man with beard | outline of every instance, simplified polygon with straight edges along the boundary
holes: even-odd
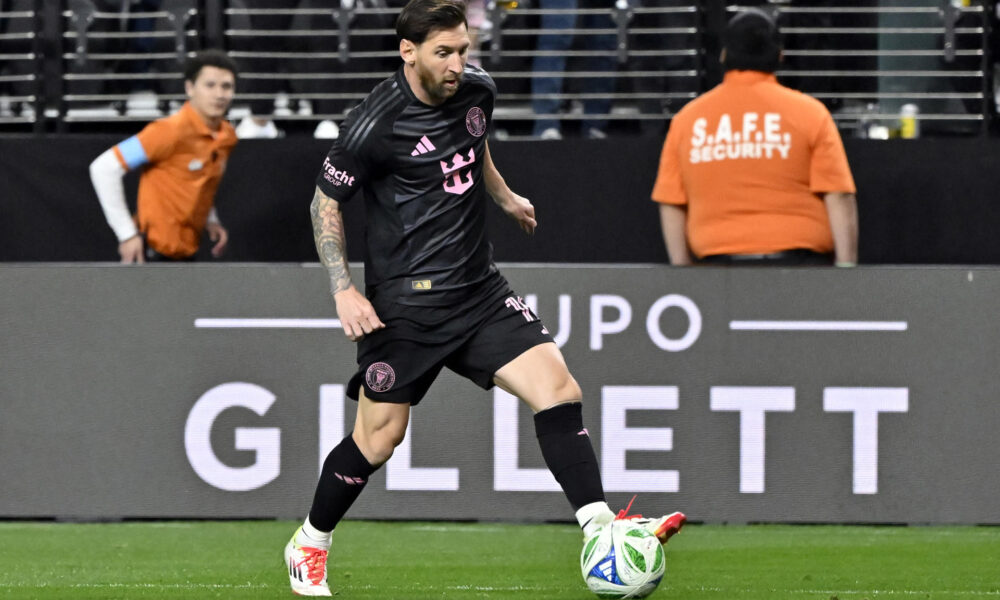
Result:
[[[485,225],[488,196],[530,235],[536,227],[534,207],[527,199],[511,191],[492,162],[485,136],[494,108],[496,85],[486,72],[466,64],[470,45],[464,0],[410,0],[399,16],[396,27],[403,65],[349,114],[319,173],[311,213],[319,258],[328,270],[337,313],[347,338],[358,343],[358,370],[347,385],[347,395],[359,402],[354,429],[325,459],[309,515],[284,549],[292,590],[299,595],[329,596],[326,562],[334,528],[360,494],[371,475],[386,462],[403,439],[412,406],[418,404],[444,366],[487,389],[495,385],[520,398],[533,410],[535,427],[544,460],[566,495],[588,540],[617,517],[605,501],[598,463],[582,420],[581,390],[545,327],[508,284],[493,263]],[[365,204],[367,240],[364,295],[354,286],[348,267],[341,206],[360,190]],[[664,542],[681,528],[686,517],[678,513],[639,521]]]

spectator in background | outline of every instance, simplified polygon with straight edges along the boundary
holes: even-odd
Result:
[[[488,40],[492,28],[492,24],[488,19],[486,14],[487,6],[486,0],[467,0],[467,12],[469,32],[471,43],[468,59],[468,63],[478,67],[482,67],[481,60],[481,45]]]
[[[694,70],[696,58],[683,54],[698,46],[698,42],[694,34],[661,33],[634,33],[631,37],[629,48],[640,51],[653,52],[648,55],[633,56],[630,60],[630,68],[637,71],[675,71]],[[640,134],[661,137],[665,134],[668,113],[676,112],[688,99],[671,98],[667,93],[678,90],[681,85],[691,86],[689,77],[683,84],[678,84],[679,79],[667,76],[652,77],[635,77],[630,79],[633,92],[645,95],[636,102],[641,115],[658,115],[663,118],[639,120]],[[629,28],[664,29],[695,28],[697,16],[689,13],[672,12],[678,8],[691,5],[688,0],[633,0],[633,5],[663,11],[635,14]]]
[[[383,30],[387,35],[351,35],[347,41],[352,56],[345,63],[338,60],[318,61],[319,70],[354,75],[341,79],[308,79],[303,82],[306,91],[321,93],[355,94],[356,98],[315,100],[316,113],[328,115],[329,119],[320,123],[315,134],[316,138],[333,139],[340,135],[333,117],[339,121],[369,92],[373,81],[379,81],[386,68],[394,68],[398,62],[396,42],[392,34],[394,14],[385,10],[402,7],[406,0],[339,0],[342,9],[354,11],[350,18],[351,32]],[[329,53],[331,49],[331,39],[314,36],[303,38],[307,46],[305,51],[316,53]],[[300,28],[312,29],[329,27],[331,22],[328,17],[312,17],[309,21],[301,24]],[[320,4],[329,5],[330,0],[305,0],[302,5],[316,8]],[[373,56],[383,51],[386,56]],[[359,54],[373,55],[367,59]],[[334,21],[334,28],[340,24]]]
[[[371,83],[370,74],[374,72],[381,76],[385,65],[394,65],[397,59],[388,51],[395,51],[395,43],[391,35],[378,36],[372,35],[351,36],[346,42],[352,55],[345,64],[337,59],[311,61],[314,69],[323,72],[357,74],[343,79],[323,79],[309,78],[302,81],[301,87],[303,91],[314,94],[357,94],[357,99],[329,98],[313,99],[314,113],[327,116],[317,126],[314,137],[324,139],[336,139],[340,133],[337,123],[369,91]],[[340,8],[354,11],[350,18],[350,31],[392,30],[393,15],[379,12],[398,4],[403,0],[339,0]],[[321,16],[298,16],[292,26],[297,29],[320,30],[340,25],[325,15]],[[299,37],[300,51],[317,54],[331,52],[331,39],[317,36]],[[300,8],[311,8],[328,7],[331,3],[336,4],[338,0],[300,0]],[[376,53],[386,51],[388,56],[368,58],[359,57],[358,53]]]
[[[774,73],[781,60],[780,30],[771,15],[753,7],[734,16],[727,24],[721,61],[726,72],[722,84],[684,106],[670,124],[652,197],[660,206],[662,230],[672,265],[692,264],[692,252],[702,263],[736,265],[834,264],[848,267],[857,261],[857,214],[855,188],[839,133],[828,110],[817,100],[778,84]]]
[[[28,98],[34,93],[37,83],[28,79],[35,71],[35,64],[33,60],[17,60],[8,58],[0,60],[0,116],[9,116],[13,113],[20,114],[30,105]],[[0,34],[4,39],[4,53],[29,56],[32,51],[34,22],[25,18],[0,18]],[[0,12],[27,12],[32,10],[33,4],[31,0],[0,0]],[[9,96],[14,96],[15,100],[11,100]]]
[[[93,50],[120,54],[120,58],[94,66],[106,72],[105,92],[128,96],[118,108],[136,116],[160,116],[167,110],[168,102],[159,98],[159,94],[175,96],[182,93],[179,82],[170,77],[157,77],[166,72],[175,72],[180,66],[180,57],[164,60],[152,57],[157,54],[165,55],[178,54],[176,32],[196,25],[185,16],[175,20],[173,16],[186,14],[196,4],[191,0],[96,0],[92,5],[99,12],[118,17],[94,19],[93,30],[87,44]],[[95,34],[110,33],[112,38],[102,40]],[[167,37],[160,36],[169,33]]]
[[[345,62],[331,55],[331,44],[345,43],[351,53],[370,53],[389,49],[381,36],[361,35],[344,40],[330,36],[339,28],[338,15],[348,19],[352,31],[385,29],[391,26],[391,16],[378,12],[388,7],[385,0],[300,0],[284,3],[279,0],[230,0],[232,6],[251,10],[280,9],[285,13],[231,14],[230,20],[239,20],[238,29],[269,32],[278,34],[242,36],[235,38],[238,50],[258,54],[247,61],[255,76],[245,78],[241,89],[256,95],[268,95],[272,97],[252,99],[250,103],[251,115],[239,122],[237,133],[242,138],[274,138],[281,134],[274,124],[274,97],[283,92],[292,95],[308,96],[308,110],[303,114],[315,114],[319,119],[313,134],[316,139],[335,139],[340,135],[337,121],[351,105],[351,101],[336,97],[355,92],[367,91],[368,84],[360,74],[373,70],[381,74],[383,68],[373,69],[367,59],[353,56]],[[358,72],[360,77],[337,78],[321,76],[327,74],[338,74]],[[294,58],[286,59],[268,53],[291,53]],[[290,73],[305,77],[283,78],[282,73]],[[313,32],[313,35],[297,35],[298,32]],[[300,99],[300,115],[304,103]]]
[[[155,37],[148,35],[156,29],[156,19],[146,16],[129,18],[131,13],[146,14],[155,12],[165,8],[163,0],[129,0],[127,1],[107,4],[117,4],[116,9],[120,10],[122,16],[119,25],[119,32],[137,34],[133,37],[123,39],[123,50],[127,53],[140,54],[151,54],[157,50],[157,41]],[[149,59],[122,61],[119,67],[133,74],[141,74],[150,72],[154,63]],[[132,90],[153,88],[151,82],[138,79],[128,83]],[[165,3],[170,5],[170,0]]]
[[[244,77],[241,83],[241,96],[245,96],[250,113],[242,119],[235,129],[239,139],[271,139],[279,137],[282,133],[274,123],[275,95],[289,91],[287,80],[276,78]],[[292,14],[234,13],[229,16],[229,26],[237,30],[252,31],[284,32],[291,29]],[[232,49],[244,52],[287,52],[288,48],[284,37],[254,33],[250,35],[239,35],[232,38]],[[245,60],[245,65],[256,74],[281,73],[281,63],[274,56],[256,56]],[[230,0],[229,4],[231,8],[247,10],[274,9],[277,0]]]
[[[577,15],[570,11],[542,15],[537,50],[542,53],[533,60],[532,94],[533,98],[532,107],[535,115],[556,115],[563,101],[556,96],[563,93],[564,73],[567,65],[566,53],[573,44],[574,35],[557,31],[576,28],[577,24],[584,28],[595,29],[616,29],[610,13]],[[583,111],[588,117],[581,122],[581,133],[590,138],[606,138],[607,122],[605,115],[610,114],[611,104],[610,96],[615,90],[615,76],[591,76],[582,81],[582,92],[600,97],[583,99]],[[613,33],[605,34],[581,35],[584,49],[600,53],[583,61],[583,68],[588,71],[613,73],[616,69],[617,36]],[[546,10],[575,11],[579,9],[612,9],[616,0],[539,0],[540,8]],[[542,139],[562,139],[560,119],[549,116],[535,120],[533,135]]]
[[[188,100],[177,113],[149,124],[140,132],[102,153],[90,165],[91,179],[107,220],[119,240],[119,252],[122,263],[141,263],[147,260],[191,260],[198,249],[202,233],[206,228],[214,244],[212,256],[221,256],[228,239],[228,233],[219,221],[213,208],[214,196],[222,176],[226,161],[237,141],[234,129],[224,118],[233,98],[237,70],[234,62],[221,51],[208,50],[197,54],[186,62],[184,68],[185,89]],[[125,171],[145,167],[140,177],[138,195],[137,227],[127,207],[122,179]]]

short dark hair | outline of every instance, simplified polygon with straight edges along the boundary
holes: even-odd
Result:
[[[466,5],[465,0],[410,0],[399,15],[396,22],[397,41],[408,40],[416,44],[422,44],[431,32],[437,30],[451,29],[463,24],[467,26]]]
[[[234,78],[238,77],[238,69],[235,61],[224,52],[216,49],[208,49],[196,53],[185,61],[183,69],[185,81],[195,82],[203,67],[210,66],[229,71],[233,74]]]
[[[752,70],[772,73],[778,69],[782,47],[779,28],[775,19],[769,12],[756,8],[748,8],[738,13],[728,22],[723,38],[725,51],[724,66],[725,70]]]

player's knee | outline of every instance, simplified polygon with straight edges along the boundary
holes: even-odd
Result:
[[[543,391],[536,405],[536,409],[543,410],[561,404],[572,402],[580,402],[582,399],[582,390],[574,377],[567,371],[564,377],[559,378],[553,382],[550,388]]]
[[[388,449],[390,453],[402,442],[405,436],[406,429],[405,424],[401,426],[397,426],[384,428],[378,432],[378,435],[382,446]]]
[[[567,372],[566,377],[562,383],[556,395],[561,402],[574,401],[582,401],[582,390],[574,377]]]
[[[406,428],[405,424],[401,426],[390,423],[384,426],[368,431],[363,431],[358,445],[370,463],[376,466],[383,464],[391,458],[395,448],[404,440]]]

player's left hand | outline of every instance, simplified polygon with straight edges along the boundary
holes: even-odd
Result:
[[[533,234],[537,224],[534,207],[529,200],[511,191],[506,200],[500,203],[501,208],[512,218],[517,221],[521,228],[528,234]]]
[[[215,243],[211,250],[212,256],[217,258],[222,255],[226,247],[228,240],[228,232],[220,223],[214,222],[209,222],[206,225],[210,240]]]

